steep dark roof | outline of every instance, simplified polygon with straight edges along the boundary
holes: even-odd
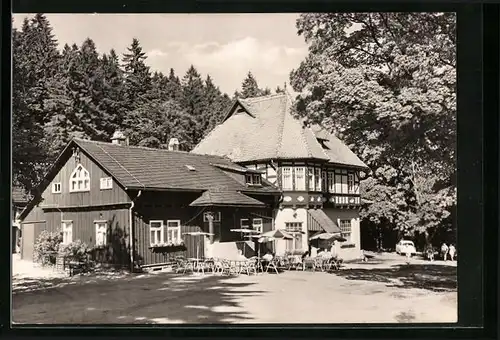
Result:
[[[190,206],[242,206],[263,207],[266,205],[264,203],[253,198],[245,195],[241,193],[233,191],[211,191],[206,191],[198,198],[191,203]]]
[[[332,134],[325,130],[320,130],[304,125],[304,121],[293,116],[291,110],[291,102],[286,94],[275,95],[246,99],[240,99],[236,102],[223,122],[216,127],[193,149],[192,153],[226,156],[236,162],[245,162],[272,159],[301,159],[305,158],[321,160],[337,164],[362,168],[368,168],[345,144]],[[247,112],[236,112],[238,102]]]
[[[77,139],[72,140],[114,177],[118,182],[128,189],[141,189],[198,190],[202,191],[213,189],[228,191],[263,192],[276,191],[277,189],[267,183],[263,183],[262,187],[248,186],[242,181],[238,181],[213,164],[221,165],[242,170],[242,167],[233,163],[226,158],[217,156],[200,155],[184,152],[133,146],[126,146],[109,143]]]

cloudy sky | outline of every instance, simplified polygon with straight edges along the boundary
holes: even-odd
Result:
[[[192,63],[204,77],[209,73],[222,91],[232,95],[239,86],[249,70],[255,75],[260,87],[269,87],[274,90],[277,86],[287,82],[290,71],[297,67],[307,54],[307,46],[302,37],[297,36],[295,25],[297,14],[267,14],[46,14],[61,48],[66,43],[80,45],[88,37],[93,39],[100,53],[107,52],[113,47],[121,55],[131,43],[133,37],[137,37],[149,57],[146,61],[152,69],[168,74],[170,67],[174,69],[181,78]],[[26,14],[14,14],[14,26],[19,28]]]

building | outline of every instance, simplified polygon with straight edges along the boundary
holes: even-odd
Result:
[[[318,232],[341,232],[347,241],[335,244],[333,251],[346,260],[360,257],[360,227],[359,210],[361,202],[359,188],[360,172],[368,171],[368,167],[344,144],[332,134],[316,126],[309,126],[302,120],[293,117],[291,110],[291,102],[286,94],[280,94],[241,100],[236,100],[221,123],[217,126],[193,149],[192,153],[230,157],[232,161],[253,170],[259,170],[264,173],[263,178],[278,186],[282,193],[281,201],[274,214],[276,228],[297,232],[297,236],[295,241],[278,241],[276,250],[278,254],[293,250],[304,251],[309,249],[309,237]],[[245,181],[249,184],[253,183],[254,177],[247,175]]]
[[[12,253],[17,253],[18,249],[18,244],[22,235],[21,236],[20,222],[19,217],[21,212],[26,206],[28,202],[28,197],[22,188],[18,186],[14,186],[12,190],[12,249]]]
[[[111,143],[72,139],[49,170],[38,188],[38,193],[21,214],[23,238],[21,254],[22,258],[32,259],[34,241],[42,230],[62,233],[64,243],[80,240],[94,247],[93,256],[99,262],[122,266],[133,264],[135,268],[166,264],[176,256],[215,256],[221,249],[237,251],[243,240],[242,235],[231,231],[237,221],[247,220],[249,227],[265,230],[272,230],[272,211],[279,197],[279,192],[276,187],[261,178],[259,171],[239,166],[223,157],[200,155],[178,151],[178,141],[172,140],[168,150],[131,146],[123,134],[116,132]],[[196,236],[185,234],[194,231],[212,232],[212,236]],[[245,182],[247,175],[255,179],[250,185]]]

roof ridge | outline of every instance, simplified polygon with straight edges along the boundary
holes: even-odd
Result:
[[[278,158],[283,145],[283,138],[285,122],[287,109],[287,101],[285,100],[283,112],[282,117],[282,119],[280,119],[279,134],[279,143],[278,148],[277,148],[275,157],[277,157]]]
[[[97,141],[78,138],[75,137],[74,139],[78,141],[90,143],[98,145],[100,144],[107,145],[119,146],[122,147],[140,149],[154,151],[170,153],[174,154],[175,153],[179,153],[187,155],[191,155],[195,157],[206,156],[227,160],[225,157],[216,155],[208,154],[203,154],[193,153],[189,151],[176,151],[165,149],[161,149],[142,146],[130,145],[122,145],[114,144],[110,142]]]
[[[266,100],[279,97],[284,97],[287,95],[285,94],[280,93],[278,94],[274,94],[263,96],[262,96],[240,99],[239,100],[245,101],[251,103]]]

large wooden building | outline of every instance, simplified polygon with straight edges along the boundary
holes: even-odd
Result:
[[[75,139],[71,140],[46,175],[38,188],[38,193],[21,214],[22,237],[21,256],[26,259],[32,259],[35,240],[42,230],[63,233],[63,243],[80,240],[93,247],[95,260],[116,265],[131,265],[141,267],[167,263],[175,256],[181,255],[189,257],[208,255],[215,256],[230,243],[235,251],[242,240],[241,234],[229,231],[245,219],[250,227],[265,231],[272,229],[272,213],[280,195],[276,187],[261,177],[261,172],[237,165],[224,157],[200,155],[178,151],[174,143],[169,150],[130,146],[123,134],[117,133],[111,143]],[[195,231],[211,231],[214,236],[192,236],[185,233]],[[251,183],[246,183],[245,178],[250,176],[255,180]]]
[[[264,178],[280,188],[282,195],[278,208],[274,212],[275,228],[301,232],[295,241],[277,241],[277,253],[283,253],[287,250],[307,250],[310,245],[308,241],[309,237],[318,232],[340,232],[348,241],[335,244],[333,251],[345,259],[360,257],[360,227],[359,210],[361,202],[359,187],[360,172],[368,171],[368,167],[345,145],[336,136],[317,126],[311,126],[293,116],[291,110],[292,104],[287,95],[281,94],[235,101],[222,122],[217,126],[194,148],[193,153],[228,157],[234,162],[253,170],[261,170],[264,174]],[[249,175],[245,178],[248,184],[252,183],[253,177]]]

